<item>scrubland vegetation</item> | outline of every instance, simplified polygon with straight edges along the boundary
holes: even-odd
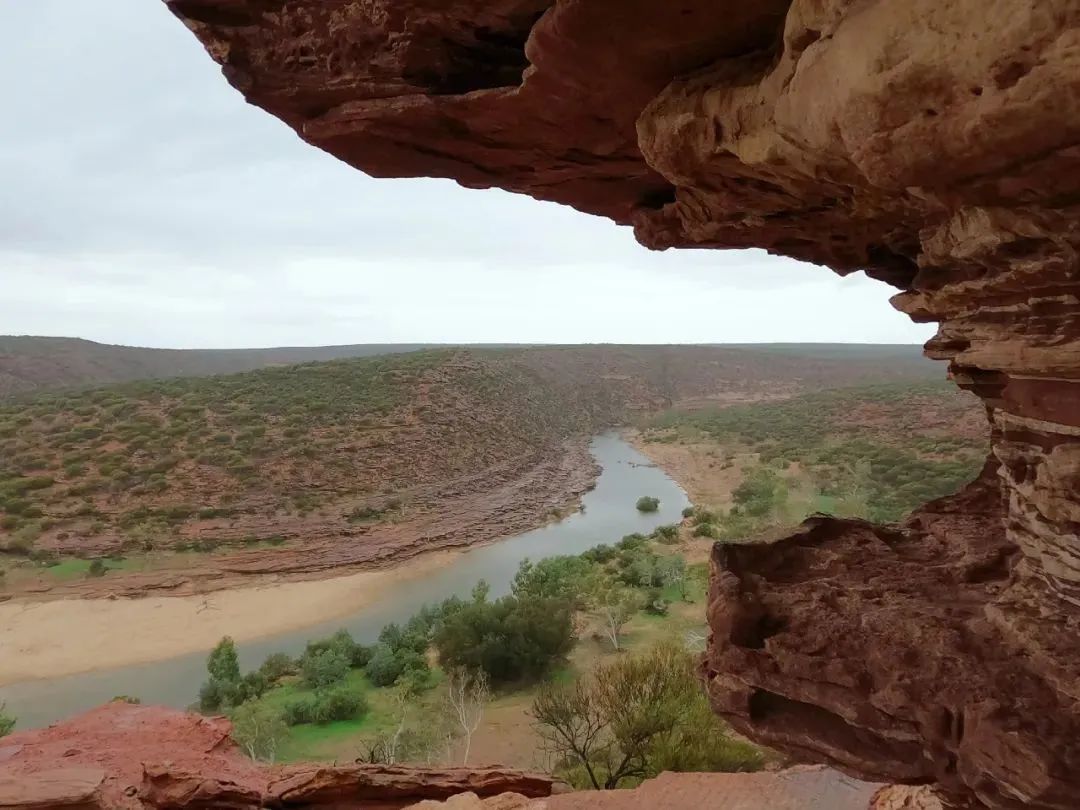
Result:
[[[172,534],[176,527],[187,522],[231,517],[244,506],[244,495],[257,490],[266,495],[281,494],[280,509],[301,512],[314,508],[313,495],[302,487],[285,493],[281,486],[307,474],[312,458],[332,469],[349,463],[349,454],[340,451],[356,443],[356,430],[373,426],[412,397],[411,386],[421,374],[446,358],[440,352],[425,352],[411,355],[316,364],[219,377],[137,382],[90,391],[43,396],[0,406],[0,520],[7,549],[30,551],[41,532],[65,526],[89,536],[116,531],[134,548]],[[274,500],[261,508],[278,509]]]
[[[736,469],[740,477],[727,506],[702,505],[690,512],[696,536],[721,539],[743,538],[769,525],[796,522],[814,511],[883,522],[897,521],[922,503],[954,492],[976,475],[986,456],[985,422],[969,396],[944,383],[869,386],[802,395],[784,401],[663,414],[648,422],[643,435],[648,442],[690,445],[695,453],[708,453],[716,470]]]
[[[891,377],[922,378],[931,371],[912,349],[883,363],[858,355],[819,356],[783,347],[767,350],[708,347],[539,347],[524,349],[445,349],[272,368],[223,376],[148,381],[0,400],[0,572],[8,569],[8,583],[43,576],[47,580],[116,576],[118,571],[195,564],[181,555],[354,538],[383,524],[409,521],[447,484],[474,476],[515,474],[514,465],[548,452],[567,436],[584,436],[666,402],[695,401],[721,391],[752,399],[862,379]],[[913,468],[910,478],[897,481],[900,501],[919,492],[924,470]],[[836,446],[833,467],[841,471],[864,448]],[[822,495],[851,488],[839,481],[822,483]],[[793,424],[817,414],[813,408],[785,417]],[[774,453],[800,449],[771,438]],[[724,416],[701,428],[722,431]],[[647,494],[638,507],[651,509]]]
[[[207,712],[225,711],[233,718],[236,740],[254,757],[270,760],[333,755],[366,761],[459,763],[467,761],[472,740],[491,702],[513,705],[521,727],[529,727],[536,760],[579,787],[622,788],[665,770],[752,770],[763,766],[765,753],[733,738],[709,709],[693,670],[693,654],[678,640],[681,627],[699,626],[705,585],[704,566],[690,566],[670,548],[678,527],[664,526],[649,536],[636,534],[578,555],[522,562],[508,596],[493,600],[482,580],[467,599],[451,598],[423,609],[402,625],[388,624],[372,645],[358,644],[345,630],[309,643],[301,656],[270,655],[257,670],[241,674],[234,643],[226,637],[207,659],[207,679],[200,691],[198,709]]]
[[[433,351],[275,368],[219,377],[156,380],[0,402],[0,551],[51,566],[65,556],[105,558],[85,574],[96,577],[122,566],[123,559],[155,551],[206,553],[222,548],[281,544],[297,533],[297,522],[313,517],[344,532],[402,518],[408,511],[411,490],[480,471],[493,463],[525,455],[580,427],[582,414],[542,387],[511,355]],[[467,428],[470,442],[450,441]]]

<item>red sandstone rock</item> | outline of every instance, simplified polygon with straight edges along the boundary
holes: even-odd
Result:
[[[74,810],[95,810],[102,807],[100,789],[106,773],[99,768],[61,767],[16,777],[0,777],[0,809],[17,808],[24,810],[48,810],[63,808]]]
[[[960,494],[927,505],[900,527],[877,527],[861,521],[814,517],[793,535],[768,544],[718,545],[714,551],[709,617],[713,633],[704,671],[714,708],[738,728],[789,752],[826,760],[845,770],[881,781],[934,782],[961,801],[971,794],[994,807],[1076,808],[1080,792],[1080,761],[1075,743],[1080,731],[1072,700],[1049,676],[1046,659],[1029,657],[1034,645],[1055,643],[1035,621],[1024,636],[1002,633],[994,612],[1015,587],[1015,570],[1022,552],[1004,536],[995,465],[988,465],[979,481]]]
[[[802,766],[779,772],[755,773],[664,773],[631,790],[573,792],[530,801],[511,796],[482,799],[475,796],[458,796],[444,803],[427,802],[417,805],[414,810],[583,810],[771,810],[941,810],[930,805],[917,805],[876,808],[869,806],[879,787],[846,778],[835,771],[818,766]]]
[[[891,786],[880,789],[873,797],[868,810],[948,810],[933,790],[925,786],[916,788],[900,786]]]
[[[324,767],[304,765],[289,768],[269,782],[267,799],[270,803],[291,806],[367,807],[372,806],[400,807],[424,799],[444,799],[461,792],[472,792],[487,796],[513,791],[531,797],[550,795],[552,778],[513,770],[493,768],[416,768],[400,766],[373,766],[367,765]]]
[[[265,807],[354,808],[399,808],[427,798],[443,799],[466,790],[485,796],[514,791],[532,797],[550,794],[552,779],[509,769],[421,769],[380,765],[267,767],[245,758],[229,737],[231,726],[225,718],[208,718],[164,708],[137,706],[117,701],[47,728],[16,733],[0,741],[0,808],[24,810],[65,807],[104,810],[212,810],[254,810]]]
[[[1001,510],[972,495],[928,510],[899,529],[820,519],[770,547],[718,551],[710,612],[715,631],[707,669],[716,706],[748,733],[805,759],[833,761],[863,776],[939,782],[953,795],[999,808],[1080,808],[1080,231],[1080,4],[1073,0],[765,0],[753,4],[704,0],[394,0],[168,0],[247,99],[289,123],[305,140],[376,176],[444,175],[470,186],[497,186],[633,223],[639,240],[650,247],[760,247],[847,273],[860,269],[901,289],[892,303],[916,320],[941,323],[927,354],[949,360],[956,381],[981,396],[991,411]]]

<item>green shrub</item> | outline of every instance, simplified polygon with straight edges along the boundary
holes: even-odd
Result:
[[[315,689],[321,689],[343,681],[348,675],[350,668],[350,660],[341,650],[328,649],[315,652],[310,655],[305,654],[300,663],[301,672],[306,683]]]
[[[298,671],[298,666],[296,661],[291,657],[284,653],[278,652],[270,655],[266,658],[260,667],[259,672],[265,677],[268,682],[274,682],[286,676],[295,675]]]
[[[41,566],[47,567],[59,564],[59,555],[54,551],[47,549],[35,549],[31,548],[27,553],[29,559]],[[13,538],[12,545],[13,546],[17,538]]]
[[[202,684],[199,691],[198,702],[200,711],[206,713],[219,711],[225,703],[225,694],[226,690],[222,682],[211,679]]]
[[[368,711],[368,703],[363,691],[347,685],[341,685],[334,688],[298,696],[285,702],[282,708],[282,717],[285,723],[291,726],[303,724],[324,724],[336,721],[357,719]]]
[[[675,645],[663,645],[643,655],[621,656],[595,665],[592,671],[569,685],[545,684],[539,690],[530,709],[545,749],[556,755],[557,774],[577,788],[612,789],[653,777],[664,771],[756,771],[766,763],[762,752],[751,745],[731,738],[723,722],[712,712],[698,681],[695,657]]]
[[[394,622],[383,627],[378,638],[379,642],[388,646],[396,653],[406,649],[422,655],[427,649],[430,643],[431,622],[419,614],[410,619],[403,628]]]
[[[282,720],[288,725],[293,726],[312,722],[315,714],[315,694],[304,694],[289,699],[282,704],[281,711]]]
[[[573,604],[579,604],[583,597],[586,579],[592,574],[593,566],[589,561],[580,556],[567,555],[546,558],[534,563],[527,559],[522,561],[512,583],[512,593],[517,597],[553,599]]]
[[[461,667],[470,671],[483,670],[494,684],[541,676],[564,658],[574,644],[573,609],[565,601],[508,596],[493,602],[475,601],[446,617],[436,632],[434,640],[443,667]]]
[[[711,523],[704,522],[696,525],[694,528],[692,533],[694,537],[702,538],[719,539],[720,533],[716,526]]]
[[[266,692],[270,685],[269,681],[261,671],[252,671],[241,677],[233,696],[233,705],[238,705],[246,701],[258,699]]]
[[[717,522],[718,516],[713,512],[707,509],[700,507],[696,507],[692,513],[693,523],[696,525],[704,524],[706,523],[711,524]]]
[[[598,564],[604,564],[615,558],[618,552],[614,547],[606,544],[601,544],[585,552],[580,556],[587,561]]]
[[[91,577],[101,577],[105,575],[107,571],[107,568],[104,562],[100,559],[93,559],[90,563],[88,570],[88,575]]]
[[[278,748],[287,735],[288,730],[280,712],[271,706],[255,703],[250,703],[239,707],[232,713],[233,728],[232,737],[252,759],[263,760],[271,763],[275,761]]]
[[[361,690],[353,687],[343,686],[326,691],[318,696],[316,704],[315,723],[326,723],[335,721],[356,719],[368,711],[368,703],[365,695]]]
[[[354,668],[363,668],[371,658],[372,647],[356,643],[346,629],[342,628],[329,637],[308,642],[305,649],[304,657],[323,651],[330,650],[338,652],[349,660],[350,666]]]
[[[631,551],[641,549],[647,545],[648,539],[645,535],[638,533],[634,533],[623,537],[615,546],[620,551]]]
[[[31,502],[25,499],[12,497],[0,504],[6,513],[13,515],[21,515],[26,510],[31,507]]]
[[[684,508],[681,513],[683,518],[689,518],[693,516],[695,512],[695,507],[691,505]]]
[[[16,718],[7,713],[5,704],[0,701],[0,738],[9,734],[14,730],[16,722]]]
[[[380,687],[392,686],[405,670],[405,660],[401,657],[386,643],[379,643],[375,648],[365,668],[365,673],[373,685]]]
[[[677,525],[673,524],[670,524],[657,527],[654,531],[654,534],[660,542],[668,544],[674,543],[678,541],[679,530]]]
[[[235,643],[229,636],[225,636],[221,640],[209,654],[206,666],[211,679],[224,683],[234,683],[240,681],[240,672],[238,656]]]
[[[346,515],[346,520],[350,523],[354,523],[377,520],[383,515],[384,510],[372,507],[357,507]]]
[[[659,499],[651,496],[643,496],[636,501],[636,508],[639,512],[646,513],[650,513],[658,511],[660,503]]]

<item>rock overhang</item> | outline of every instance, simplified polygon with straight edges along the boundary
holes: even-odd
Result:
[[[474,187],[499,187],[629,223],[646,247],[762,248],[846,273],[862,270],[899,288],[892,304],[917,320],[940,324],[927,354],[950,361],[955,381],[984,398],[992,428],[992,464],[971,490],[890,530],[829,520],[767,550],[718,554],[710,612],[714,633],[707,666],[716,707],[744,728],[805,759],[829,760],[856,774],[938,784],[956,798],[996,807],[1076,808],[1080,801],[1080,454],[1080,5],[1074,0],[904,0],[764,0],[760,3],[623,0],[167,0],[247,99],[283,120],[308,142],[375,176],[441,176]],[[822,609],[846,639],[842,649],[829,649],[779,627],[748,651],[725,627],[745,621],[743,600],[796,616]],[[828,558],[831,588],[809,587],[804,572],[770,576],[780,553],[792,565]],[[861,555],[871,553],[881,593],[866,594]],[[872,613],[890,628],[874,636],[859,600],[882,600]],[[881,662],[884,635],[899,657],[891,667]]]

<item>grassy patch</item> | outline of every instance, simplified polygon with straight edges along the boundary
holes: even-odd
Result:
[[[49,565],[43,569],[43,573],[50,579],[63,582],[89,577],[94,560],[67,557],[62,559],[54,565]],[[131,570],[134,566],[128,559],[113,559],[102,560],[105,570],[105,576],[109,571],[124,570]]]

